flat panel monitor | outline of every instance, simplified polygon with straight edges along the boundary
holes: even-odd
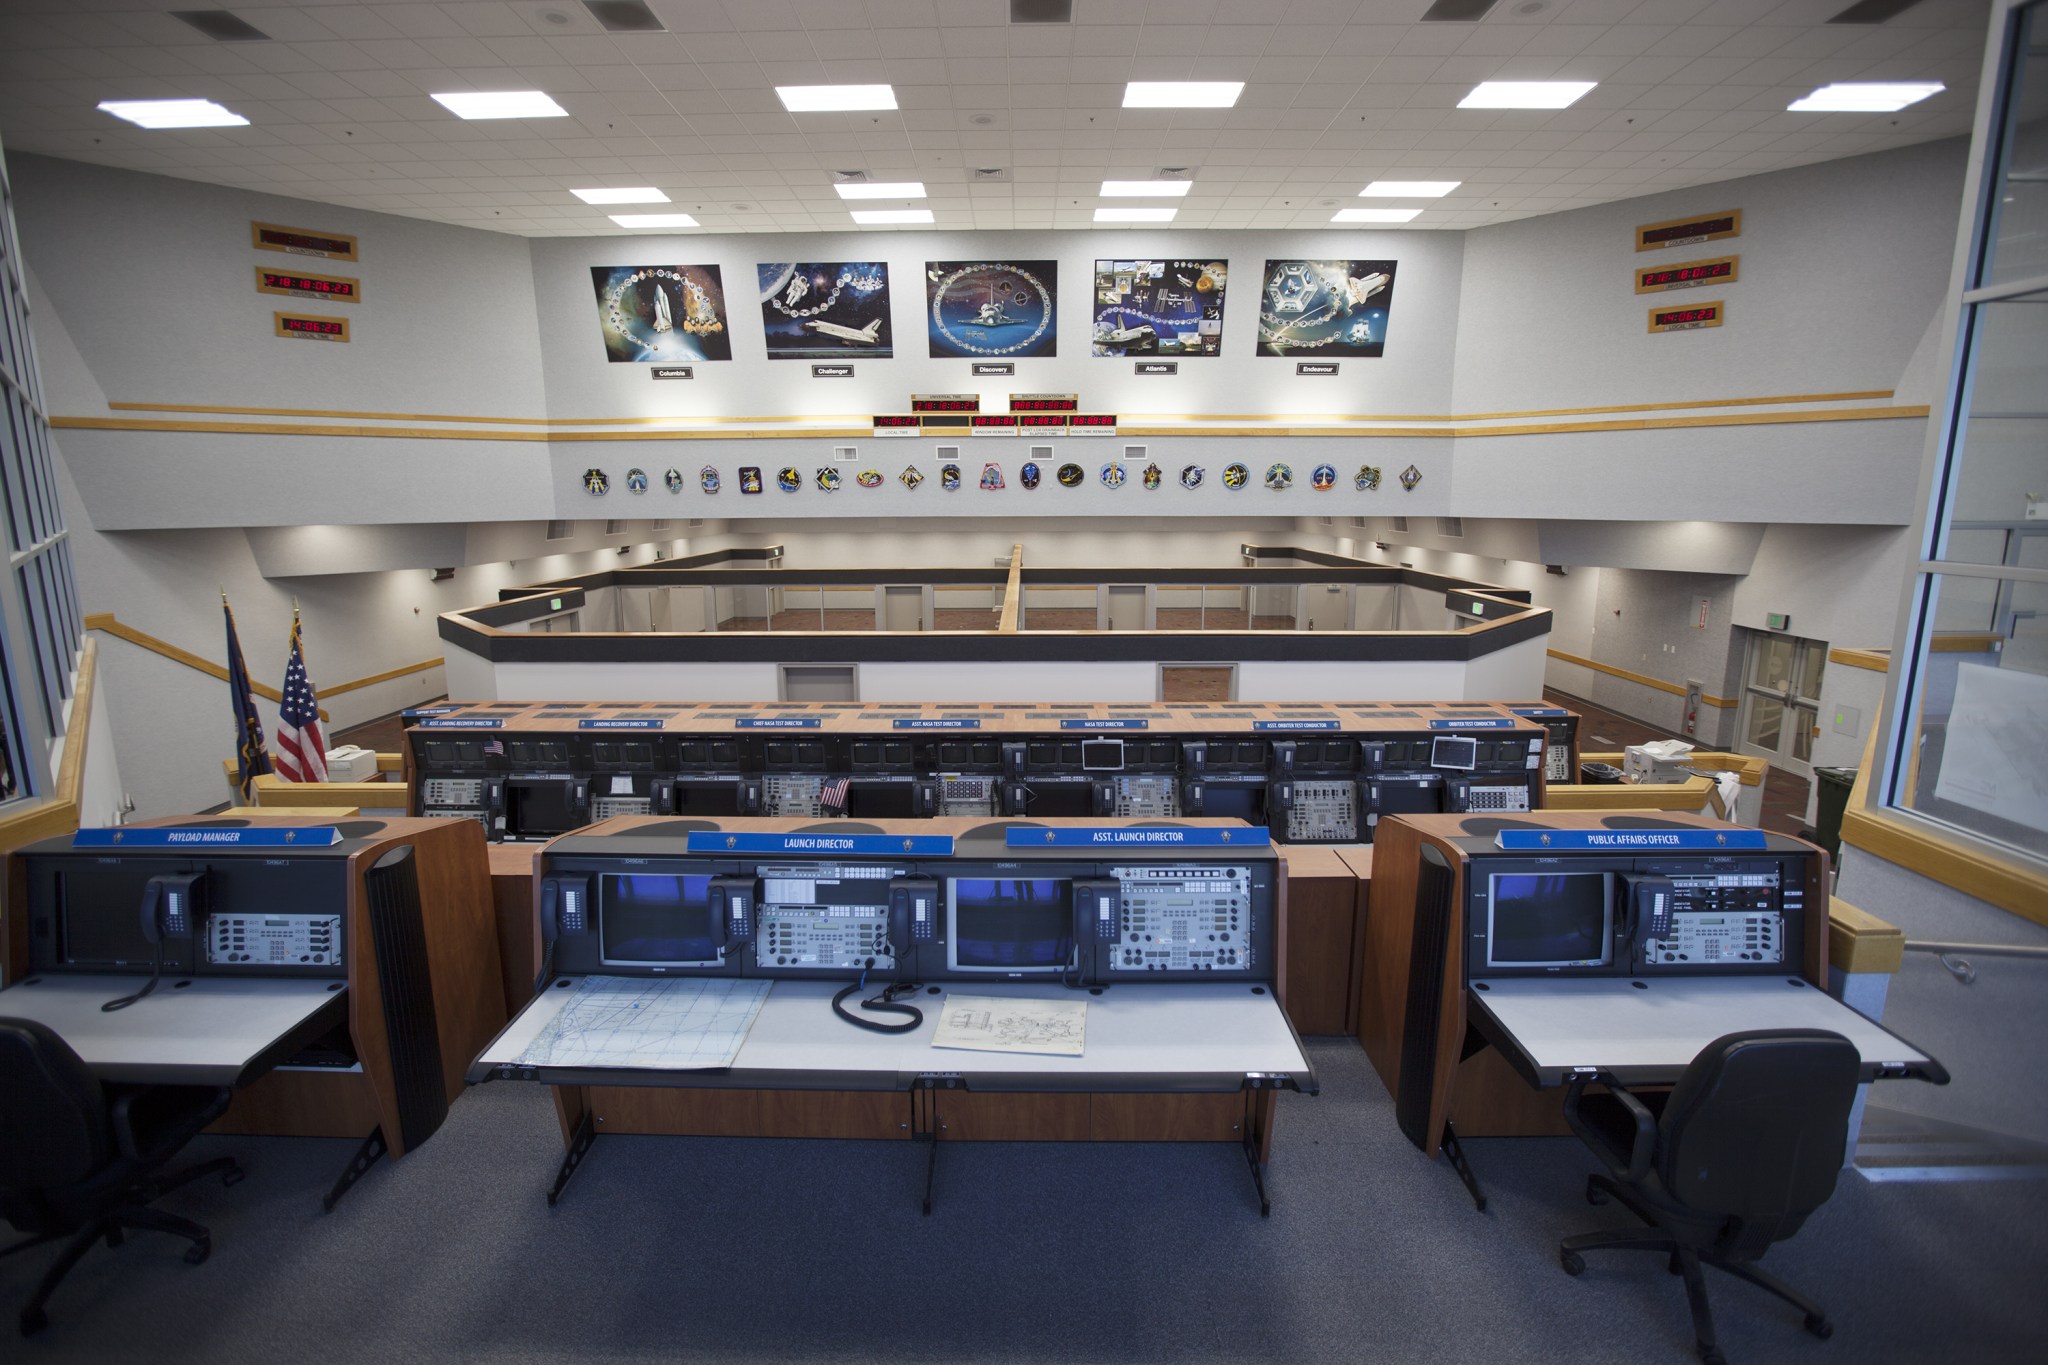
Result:
[[[1084,740],[1081,746],[1083,771],[1123,771],[1125,743],[1120,739],[1101,740]]]
[[[1068,968],[1075,949],[1071,882],[1060,878],[999,877],[949,879],[947,885],[948,967],[966,973],[1055,975]]]
[[[907,818],[915,815],[912,784],[905,782],[867,782],[855,781],[850,784],[845,813],[851,817],[878,818]]]
[[[1055,782],[1030,783],[1028,804],[1022,814],[1035,818],[1054,817],[1085,817],[1094,814],[1092,787],[1084,782],[1061,783]]]
[[[574,798],[574,782],[561,779],[508,779],[506,783],[506,831],[509,837],[520,839],[549,838],[581,828],[589,823],[588,813]]]
[[[1203,795],[1202,814],[1206,817],[1239,818],[1256,825],[1263,822],[1263,789],[1251,786],[1230,786],[1211,784],[1205,788]]]
[[[1443,784],[1440,778],[1430,777],[1419,780],[1380,779],[1376,784],[1378,799],[1376,810],[1380,815],[1403,814],[1439,814],[1443,808]]]
[[[1432,741],[1430,764],[1434,768],[1464,771],[1473,771],[1477,765],[1477,741],[1469,737],[1457,736],[1435,736]]]
[[[675,966],[716,966],[721,960],[720,937],[710,901],[710,875],[604,874],[600,879],[598,906],[601,961],[608,966],[670,967]]]
[[[133,859],[108,862],[74,860],[55,874],[59,920],[59,956],[63,965],[80,970],[152,969],[159,948],[150,943],[142,927],[141,907],[145,885],[152,874],[169,870],[169,866]],[[183,958],[189,962],[190,951],[187,947]]]
[[[1486,966],[1496,968],[1553,968],[1606,966],[1612,962],[1615,876],[1612,872],[1491,873],[1490,877]]]
[[[682,780],[674,784],[673,794],[674,814],[692,816],[726,816],[740,814],[741,783],[736,780],[698,782]]]

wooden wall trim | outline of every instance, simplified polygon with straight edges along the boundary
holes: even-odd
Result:
[[[1553,649],[1545,649],[1549,657],[1683,698],[1687,691],[1683,686],[1580,656]],[[1702,694],[1702,704],[1718,708],[1731,708],[1738,705],[1738,699]]]
[[[1889,670],[1888,651],[1846,648],[1830,648],[1827,661],[1849,667],[1885,673]]]
[[[56,778],[54,792],[56,799],[80,807],[85,762],[91,725],[91,715],[96,680],[97,642],[88,635],[82,641],[65,741]]]
[[[1021,577],[1024,554],[1023,544],[1013,544],[1009,573],[1005,587],[1004,605],[999,617],[997,628],[999,634],[1017,634],[1021,605]]]
[[[221,681],[229,679],[226,667],[119,621],[113,613],[94,613],[84,617],[85,629],[104,632]],[[321,688],[320,695],[331,697],[443,665],[445,659],[437,657]],[[281,702],[281,694],[275,689],[252,678],[249,685],[255,694],[273,702]],[[330,718],[324,707],[319,714],[324,721]]]

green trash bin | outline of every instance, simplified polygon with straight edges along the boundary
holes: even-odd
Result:
[[[1858,770],[1851,768],[1818,766],[1813,769],[1817,785],[1817,840],[1828,852],[1831,859],[1838,859],[1842,819]]]

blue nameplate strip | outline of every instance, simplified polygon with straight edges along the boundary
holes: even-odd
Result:
[[[1340,728],[1337,720],[1265,720],[1253,722],[1254,731],[1335,731]]]
[[[1427,722],[1430,730],[1448,730],[1481,729],[1486,730],[1515,729],[1517,724],[1514,720],[1504,717],[1491,718],[1466,718],[1432,719]]]
[[[1765,832],[1755,829],[1730,828],[1724,829],[1636,830],[1503,830],[1496,836],[1501,850],[1529,852],[1594,851],[1660,852],[1665,851],[1759,851],[1767,849]]]
[[[980,729],[981,718],[893,718],[892,727],[898,730],[965,730]]]
[[[829,854],[836,855],[949,857],[954,853],[954,838],[949,835],[897,835],[806,833],[728,833],[713,831],[692,831],[687,838],[688,853],[787,854]]]
[[[402,718],[411,719],[449,714],[462,708],[452,705],[404,709],[401,713]]]
[[[813,717],[741,717],[735,719],[735,727],[739,729],[799,729],[818,728],[821,723],[819,718]]]
[[[501,718],[456,718],[423,719],[416,728],[457,729],[497,729],[503,727],[505,721]]]
[[[1099,719],[1085,718],[1079,719],[1067,718],[1061,720],[1061,729],[1066,730],[1143,730],[1148,728],[1148,720],[1141,718],[1113,718]]]
[[[579,719],[578,728],[584,730],[658,730],[664,728],[666,720],[659,718]]]
[[[1567,717],[1573,713],[1563,708],[1535,707],[1509,707],[1515,714],[1526,717]]]
[[[1006,846],[1012,848],[1035,847],[1152,847],[1261,848],[1270,846],[1270,832],[1266,827],[1243,828],[1093,828],[1089,827],[1035,828],[1010,827],[1006,831]]]
[[[203,828],[155,827],[80,828],[74,835],[73,846],[81,848],[306,847],[327,847],[340,841],[342,836],[333,826],[290,827],[262,826]]]

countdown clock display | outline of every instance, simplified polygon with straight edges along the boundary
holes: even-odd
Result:
[[[257,290],[262,293],[319,299],[327,301],[354,304],[360,299],[360,281],[354,278],[319,275],[293,271],[256,267]]]
[[[922,421],[919,416],[912,414],[877,414],[872,416],[873,434],[877,437],[915,437],[921,434]]]
[[[1739,277],[1739,256],[1727,256],[1718,258],[1640,269],[1635,272],[1635,293],[1665,292],[1735,282]]]
[[[1681,307],[1662,307],[1649,310],[1648,321],[1648,332],[1655,333],[1718,327],[1723,326],[1724,306],[1720,299]]]
[[[934,358],[997,356],[1053,356],[1057,354],[1055,317],[1057,263],[1051,260],[1008,263],[970,262],[927,262],[929,353]]]
[[[1117,418],[1115,414],[1093,414],[1073,413],[1067,415],[1066,420],[1069,436],[1113,436],[1117,434]]]
[[[287,338],[345,343],[350,340],[348,320],[344,318],[312,315],[279,311],[273,314],[275,335]]]

